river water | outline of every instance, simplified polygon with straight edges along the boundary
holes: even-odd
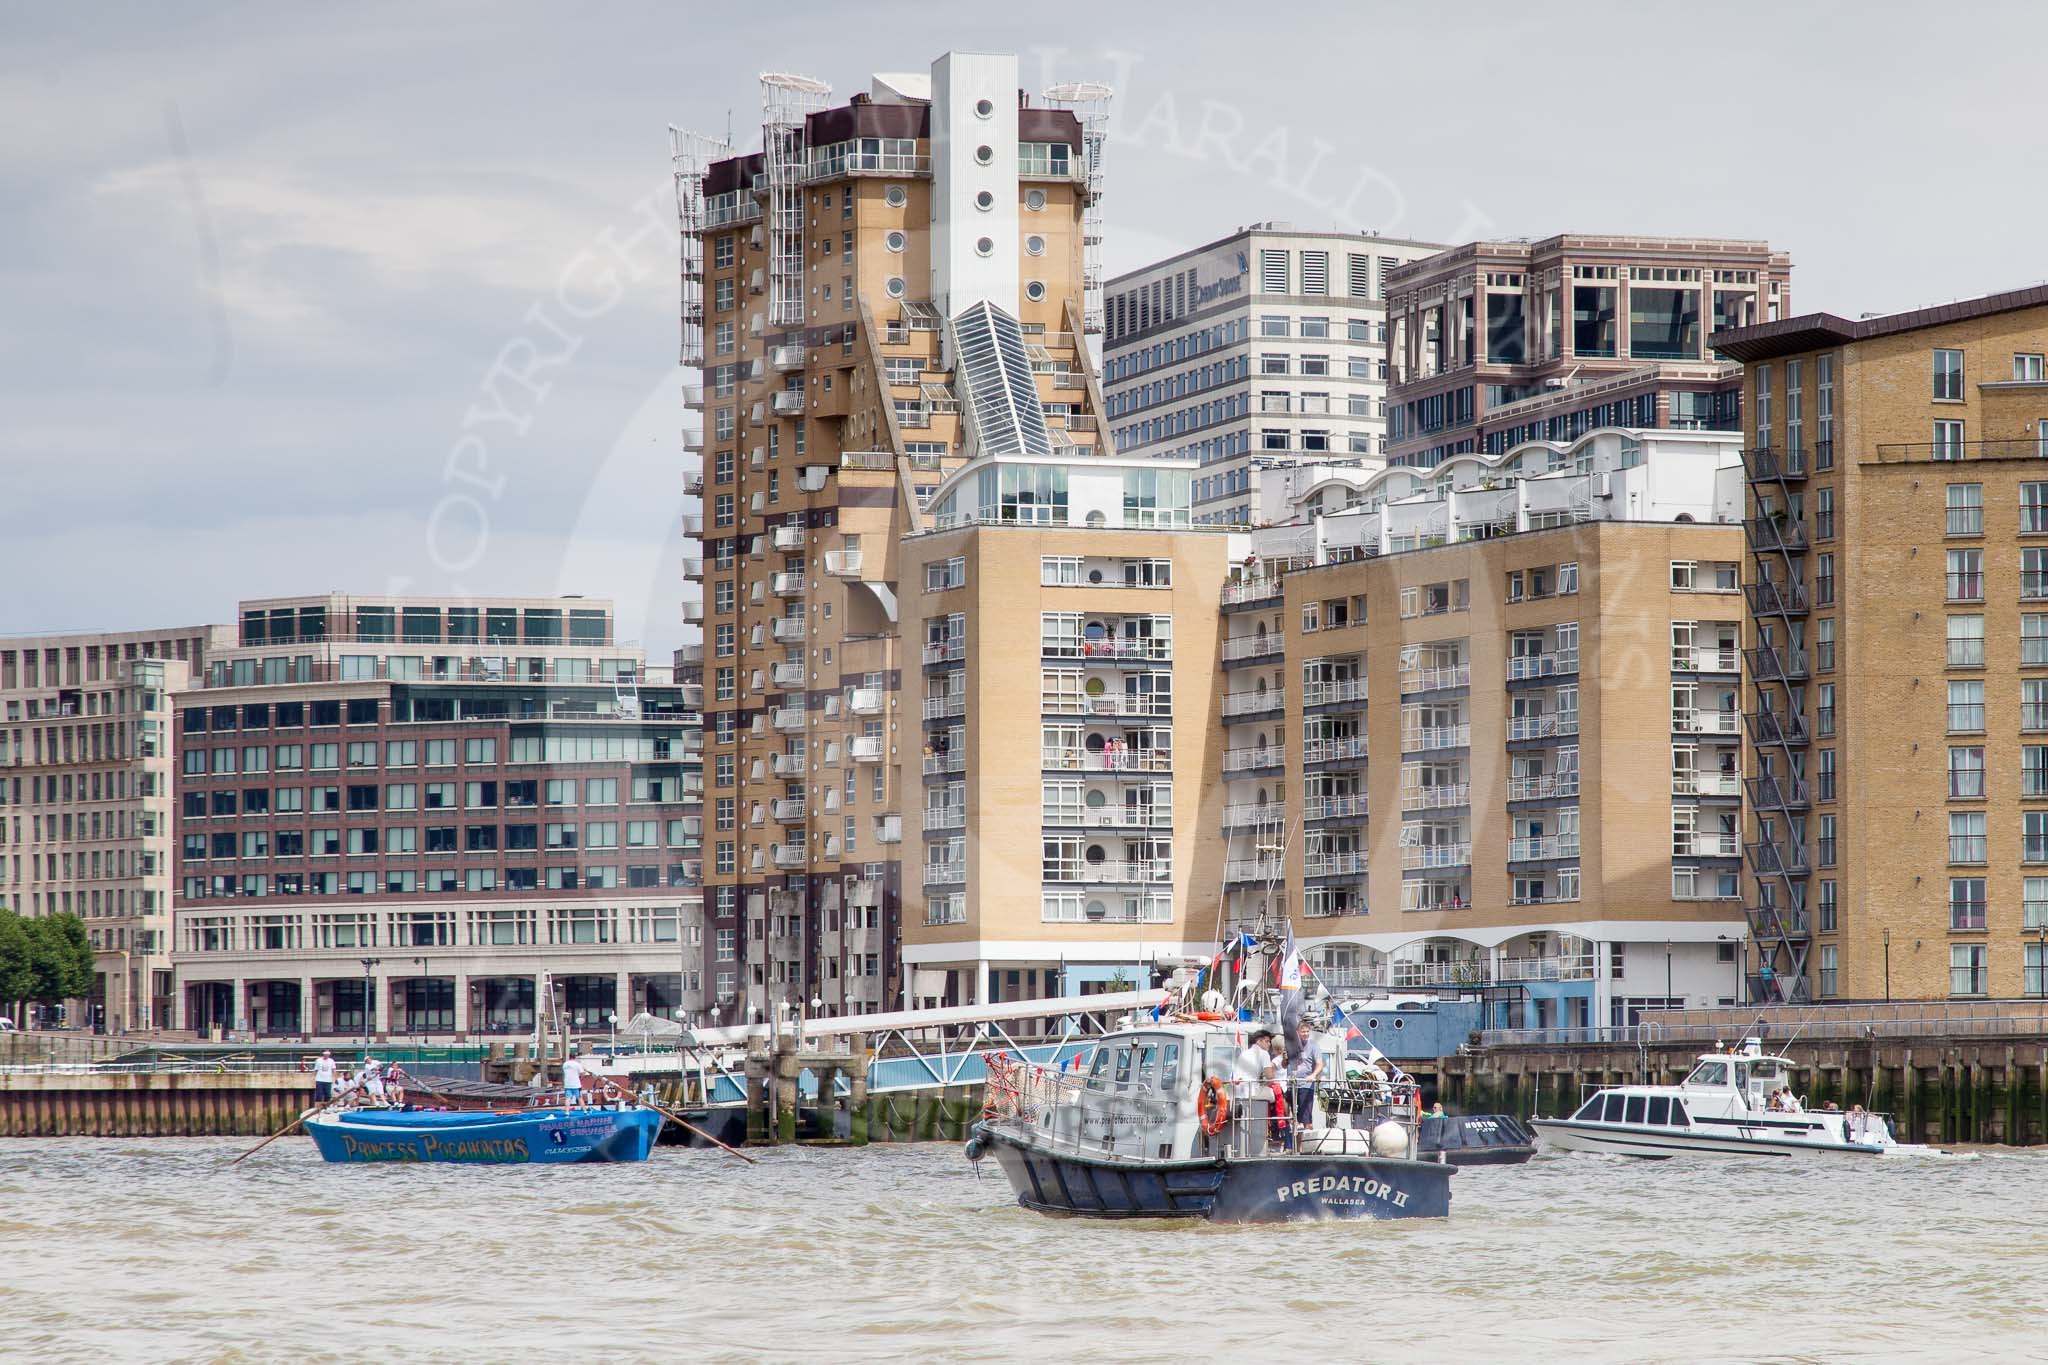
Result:
[[[753,1168],[716,1152],[661,1148],[647,1165],[540,1168],[328,1166],[303,1139],[286,1139],[238,1168],[226,1164],[246,1143],[223,1140],[0,1140],[0,1360],[1028,1360],[1587,1361],[1924,1361],[2048,1359],[2048,1156],[1994,1151],[1964,1160],[1641,1162],[1579,1153],[1458,1174],[1450,1221],[1225,1228],[1058,1220],[1018,1209],[992,1161],[978,1178],[954,1144],[763,1152]]]

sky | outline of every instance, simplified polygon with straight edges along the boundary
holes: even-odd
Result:
[[[801,71],[851,96],[877,71],[922,70],[946,48],[1019,52],[1026,88],[1092,78],[1116,87],[1104,215],[1111,275],[1262,220],[1448,242],[1573,231],[1763,238],[1794,256],[1794,311],[1887,312],[2021,285],[2048,276],[2048,119],[2038,72],[2048,12],[2020,4],[1971,5],[1966,19],[1888,3],[1317,5],[812,4],[28,5],[0,7],[0,634],[230,621],[238,598],[326,591],[583,595],[617,600],[621,632],[660,658],[681,641],[684,488],[670,124],[759,143],[759,71]]]

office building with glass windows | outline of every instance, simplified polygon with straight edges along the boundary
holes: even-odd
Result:
[[[615,640],[610,603],[583,599],[360,597],[330,595],[243,602],[234,644],[209,653],[201,680],[176,698],[176,980],[178,1027],[265,1037],[446,1039],[529,1033],[551,1002],[577,1030],[599,1031],[638,1012],[691,1021],[702,1016],[701,739],[697,690]]]
[[[1570,441],[1598,427],[1739,430],[1740,376],[1706,342],[1710,333],[1790,315],[1790,257],[1758,241],[1567,234],[1542,240],[1474,241],[1395,271],[1386,283],[1389,338],[1388,457],[1391,464],[1428,470],[1459,453],[1498,454],[1529,440]]]
[[[203,667],[211,651],[232,643],[232,632],[218,625],[172,629],[0,638],[0,904],[24,916],[73,913],[85,923],[97,966],[94,991],[60,1022],[116,1032],[166,1026],[172,1017],[173,758],[171,733],[173,700]]]
[[[1360,233],[1311,232],[1265,222],[1113,279],[1105,288],[1103,387],[1112,449],[1120,455],[1192,461],[1196,524],[1246,525],[1259,507],[1258,485],[1268,469],[1333,462],[1374,470],[1386,455],[1387,281],[1396,268],[1435,254],[1439,246]]]

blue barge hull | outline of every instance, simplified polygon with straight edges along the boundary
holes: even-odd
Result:
[[[1046,1212],[1113,1218],[1199,1218],[1214,1222],[1251,1223],[1344,1219],[1447,1218],[1455,1166],[1437,1162],[1361,1156],[1282,1156],[1229,1160],[1108,1160],[1023,1144],[997,1127],[985,1124],[978,1129],[1024,1206]]]
[[[305,1124],[325,1161],[342,1163],[559,1164],[646,1160],[662,1119],[651,1110],[555,1109],[511,1112],[417,1112],[362,1110],[313,1116]]]

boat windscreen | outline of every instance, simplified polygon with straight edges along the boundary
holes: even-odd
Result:
[[[1604,1101],[1602,1096],[1596,1094],[1586,1102],[1574,1116],[1575,1119],[1598,1121],[1601,1117]]]
[[[1709,1059],[1701,1061],[1687,1078],[1685,1084],[1700,1086],[1723,1086],[1727,1084],[1728,1078],[1727,1062]]]

